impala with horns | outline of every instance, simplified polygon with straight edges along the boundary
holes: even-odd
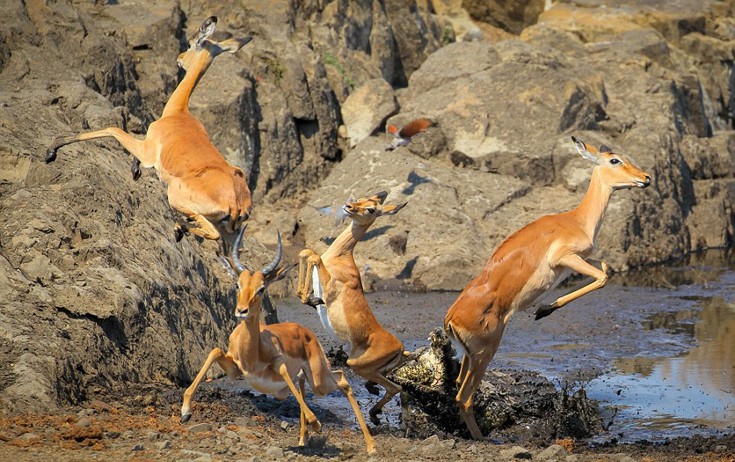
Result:
[[[353,257],[353,250],[375,220],[382,215],[394,215],[407,204],[393,205],[384,204],[387,193],[381,192],[369,197],[346,203],[343,207],[344,214],[352,223],[342,232],[321,256],[309,249],[302,250],[299,257],[299,271],[297,292],[303,303],[316,307],[325,325],[330,327],[339,338],[350,343],[350,351],[347,365],[357,374],[368,380],[366,385],[371,393],[378,394],[375,383],[387,389],[385,395],[369,411],[371,421],[376,425],[380,423],[378,416],[385,404],[402,389],[399,385],[386,378],[386,374],[400,365],[405,359],[404,347],[401,341],[388,331],[377,321],[366,300],[359,271]],[[323,315],[326,304],[326,321]]]
[[[251,41],[251,37],[229,39],[219,42],[209,39],[215,29],[217,17],[210,17],[203,22],[198,33],[190,42],[188,50],[180,54],[177,63],[187,72],[166,104],[160,119],[150,124],[145,138],[141,141],[115,126],[74,136],[58,137],[47,151],[46,162],[54,161],[60,147],[76,142],[108,137],[112,137],[134,156],[135,160],[147,168],[154,167],[162,181],[168,185],[167,193],[170,206],[183,216],[175,226],[176,241],[180,240],[185,232],[189,231],[205,239],[220,240],[222,255],[226,258],[229,254],[229,249],[241,225],[249,216],[251,209],[251,194],[243,170],[229,164],[212,143],[204,127],[188,110],[189,100],[195,87],[214,59],[223,52],[235,52]],[[139,174],[134,164],[134,177]]]
[[[650,185],[651,177],[620,154],[614,153],[604,145],[598,150],[572,137],[577,150],[581,156],[595,163],[588,190],[580,204],[574,209],[567,212],[544,216],[522,228],[504,240],[495,250],[480,274],[466,286],[446,314],[444,326],[448,335],[462,353],[460,372],[456,381],[458,388],[456,399],[461,416],[473,438],[481,439],[482,435],[475,420],[473,410],[473,397],[480,384],[486,369],[498,347],[506,325],[514,312],[528,308],[573,272],[595,278],[592,282],[557,299],[549,305],[541,305],[536,312],[536,320],[544,317],[574,300],[605,285],[607,281],[607,264],[598,261],[596,266],[586,257],[591,253],[611,196],[615,190],[634,187],[644,188]]]
[[[266,325],[261,322],[262,297],[265,291],[272,282],[282,279],[293,266],[285,268],[279,266],[282,254],[281,236],[279,232],[277,251],[274,260],[260,271],[251,271],[240,262],[239,249],[245,227],[236,236],[231,257],[238,274],[238,292],[235,316],[241,321],[230,336],[227,354],[220,347],[212,350],[190,387],[185,391],[181,410],[182,422],[188,421],[191,416],[191,400],[197,388],[214,361],[222,368],[230,379],[242,377],[252,389],[271,395],[280,400],[286,399],[291,392],[301,406],[299,446],[304,446],[307,441],[308,425],[318,432],[322,426],[304,401],[306,381],[317,396],[323,396],[339,389],[348,399],[363,433],[368,453],[375,453],[375,443],[365,422],[348,381],[341,370],[332,370],[320,343],[312,331],[296,323],[282,323]],[[298,390],[293,382],[300,384]]]

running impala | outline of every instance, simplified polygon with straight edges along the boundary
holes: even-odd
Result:
[[[557,299],[549,305],[541,305],[535,313],[537,319],[543,318],[572,301],[605,285],[607,281],[607,264],[598,261],[599,268],[586,258],[592,251],[609,201],[614,190],[635,187],[645,188],[651,184],[651,177],[621,155],[614,153],[604,145],[598,150],[573,137],[572,139],[580,156],[595,163],[588,190],[578,207],[567,212],[544,216],[522,228],[507,238],[498,246],[479,275],[468,284],[447,312],[444,324],[447,334],[463,354],[459,375],[456,381],[458,388],[456,399],[460,414],[474,439],[483,439],[473,414],[473,396],[480,384],[483,376],[499,345],[505,326],[514,312],[528,308],[573,272],[593,277],[593,282]]]
[[[331,370],[322,346],[313,332],[297,323],[281,323],[266,325],[260,322],[263,294],[271,283],[283,278],[292,267],[285,268],[279,267],[282,253],[281,238],[279,232],[277,252],[273,262],[262,270],[253,272],[246,268],[239,260],[239,247],[245,227],[238,234],[234,243],[231,258],[239,274],[237,304],[235,315],[241,321],[230,336],[227,354],[220,348],[213,349],[190,387],[185,391],[181,411],[182,421],[187,422],[191,416],[191,400],[201,381],[215,361],[222,368],[231,380],[242,376],[248,385],[258,391],[271,395],[280,400],[286,399],[290,392],[297,400],[301,409],[299,447],[307,443],[307,428],[309,424],[315,432],[320,430],[321,425],[304,400],[305,382],[309,384],[315,394],[321,397],[338,389],[348,398],[363,433],[368,453],[375,453],[375,443],[367,427],[348,381],[341,370]],[[299,389],[295,388],[294,381],[298,381]]]
[[[344,215],[351,219],[351,223],[336,239],[321,257],[308,248],[300,253],[297,292],[303,303],[314,306],[322,313],[326,304],[327,318],[326,322],[341,339],[350,343],[350,352],[347,364],[354,372],[368,380],[366,385],[371,393],[377,394],[375,383],[387,389],[385,395],[369,411],[370,419],[376,425],[380,423],[378,416],[385,404],[401,390],[400,386],[384,376],[404,361],[405,355],[403,343],[389,332],[377,321],[365,298],[359,271],[353,257],[353,250],[375,220],[380,216],[395,214],[407,204],[393,205],[384,204],[387,193],[381,192],[369,197],[346,203],[343,207]]]
[[[198,34],[191,40],[189,49],[179,55],[177,62],[187,73],[173,93],[164,108],[161,118],[150,124],[145,139],[139,140],[115,126],[74,136],[58,137],[47,151],[46,163],[54,161],[59,148],[72,143],[106,137],[113,137],[146,168],[154,167],[162,181],[168,185],[168,201],[172,208],[183,215],[184,219],[175,225],[176,241],[180,240],[187,230],[205,239],[219,240],[223,257],[229,256],[229,248],[240,226],[249,216],[251,209],[251,195],[243,170],[229,164],[213,145],[203,125],[189,112],[188,105],[192,92],[216,56],[224,52],[236,52],[250,41],[252,37],[228,39],[217,43],[209,38],[214,33],[217,17],[210,17],[202,23]],[[134,163],[134,177],[138,174]]]

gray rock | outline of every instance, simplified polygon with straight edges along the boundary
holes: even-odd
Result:
[[[89,427],[91,426],[91,422],[88,418],[84,417],[86,418],[82,418],[77,421],[76,425],[80,427]]]
[[[351,146],[354,146],[364,139],[372,134],[384,123],[387,118],[398,110],[397,102],[392,87],[382,78],[367,81],[348,96],[341,108]]]
[[[191,425],[188,428],[189,432],[193,433],[211,431],[213,426],[209,423],[202,422],[204,423],[199,423]]]
[[[545,461],[550,461],[565,460],[566,456],[569,455],[567,450],[561,446],[554,444],[545,449],[539,453],[535,456],[534,460]]]
[[[142,451],[145,449],[143,445],[141,444],[137,444],[132,447],[131,451],[137,452],[138,451]]]
[[[265,457],[272,459],[280,459],[284,456],[284,452],[282,448],[280,447],[273,446],[269,446],[265,451]]]
[[[514,446],[506,449],[501,449],[499,452],[499,456],[504,459],[514,459],[529,460],[533,458],[532,453],[528,450],[522,447],[518,446]]]
[[[172,445],[170,440],[163,440],[155,443],[154,445],[157,449],[162,450],[169,449],[173,446]]]

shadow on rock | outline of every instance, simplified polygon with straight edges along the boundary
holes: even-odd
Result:
[[[550,381],[537,373],[529,371],[514,371],[488,370],[475,396],[474,411],[479,428],[486,437],[502,441],[527,442],[547,442],[566,437],[579,438],[589,437],[604,430],[603,421],[599,413],[597,402],[588,398],[583,387],[573,390],[571,386],[565,386],[560,390]],[[422,348],[413,353],[401,367],[394,371],[391,379],[403,386],[402,401],[402,421],[406,428],[407,436],[424,438],[434,434],[446,433],[469,438],[469,433],[461,419],[454,399],[457,392],[455,380],[459,371],[459,362],[450,341],[440,328],[429,335],[430,346]]]

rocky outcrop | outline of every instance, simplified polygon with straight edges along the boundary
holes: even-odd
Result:
[[[732,83],[726,75],[733,62],[733,38],[721,13],[729,8],[718,2],[662,8],[658,13],[642,7],[596,8],[594,2],[584,8],[560,2],[539,16],[538,23],[523,30],[519,38],[497,42],[477,41],[452,43],[433,53],[411,77],[407,89],[398,92],[400,112],[387,120],[397,125],[421,116],[434,120],[437,126],[408,145],[389,154],[378,152],[387,141],[366,140],[357,146],[310,197],[311,204],[336,202],[380,188],[392,190],[396,200],[408,200],[409,206],[391,229],[358,249],[358,261],[367,263],[377,279],[400,278],[429,289],[458,289],[479,271],[492,250],[508,234],[541,215],[566,210],[577,204],[585,192],[591,165],[575,154],[569,135],[575,135],[595,145],[605,144],[627,155],[655,177],[653,189],[616,192],[599,236],[597,257],[605,259],[616,270],[673,259],[702,248],[729,246],[733,240],[733,147]],[[317,246],[328,233],[329,222],[304,209],[299,220],[308,245]],[[386,242],[405,234],[405,255],[384,252]]]

